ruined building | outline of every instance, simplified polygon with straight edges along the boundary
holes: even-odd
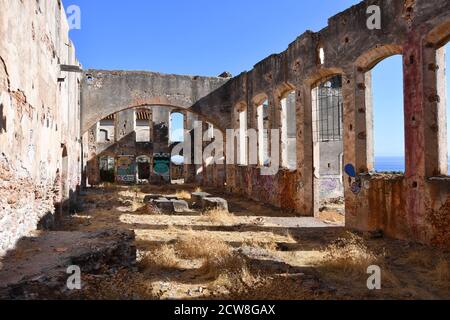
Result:
[[[58,0],[32,1],[0,1],[0,138],[0,252],[13,248],[16,241],[37,227],[50,227],[76,198],[80,188],[108,181],[128,183],[161,183],[171,179],[170,153],[173,147],[168,136],[171,111],[184,113],[185,130],[193,130],[196,120],[201,120],[204,133],[212,127],[224,133],[229,129],[241,129],[234,152],[237,165],[226,158],[224,164],[184,164],[181,174],[185,182],[225,188],[227,192],[234,193],[305,216],[315,216],[323,199],[345,196],[346,227],[366,231],[382,230],[388,236],[446,247],[450,247],[450,181],[447,163],[445,71],[444,46],[450,38],[450,2],[446,0],[425,0],[405,1],[367,0],[329,19],[328,26],[319,32],[307,31],[290,44],[284,52],[272,55],[255,65],[253,69],[232,78],[171,75],[137,71],[84,70],[76,58],[74,47],[68,36],[68,27],[62,3]],[[373,116],[371,96],[371,71],[382,59],[400,54],[403,58],[406,171],[404,175],[374,175]],[[261,171],[273,158],[269,136],[263,129],[281,129],[279,157],[283,168],[273,175],[262,175]],[[250,164],[248,157],[248,140],[242,131],[258,128],[258,165]],[[371,5],[379,5],[382,16],[382,29],[369,29],[367,8]]]

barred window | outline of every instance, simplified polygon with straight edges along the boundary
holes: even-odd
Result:
[[[313,118],[314,123],[313,130],[314,142],[343,141],[343,130],[342,126],[343,120],[343,108],[342,85],[342,76],[334,76],[324,81],[318,86],[312,90],[312,96]]]

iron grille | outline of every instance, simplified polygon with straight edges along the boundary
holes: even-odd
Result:
[[[322,82],[318,87],[314,88],[312,92],[313,112],[313,119],[314,123],[313,130],[313,134],[315,142],[342,141],[343,137],[343,108],[342,85],[342,80],[341,76],[334,76]]]

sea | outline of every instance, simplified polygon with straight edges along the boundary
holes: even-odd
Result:
[[[375,170],[378,172],[405,172],[405,158],[403,157],[375,157]],[[449,162],[449,169],[450,167],[450,160]]]

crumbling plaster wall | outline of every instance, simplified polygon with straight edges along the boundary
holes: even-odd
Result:
[[[80,117],[78,75],[61,72],[59,64],[78,64],[73,46],[68,36],[69,29],[61,2],[57,0],[31,1],[20,1],[0,0],[0,70],[0,114],[1,119],[0,138],[0,256],[13,247],[16,241],[41,224],[46,227],[51,226],[55,216],[55,206],[65,203],[76,190],[80,182],[80,145],[79,141]],[[67,167],[62,164],[63,145],[67,151]],[[64,82],[58,82],[58,78],[65,78]],[[68,168],[63,173],[63,167]]]

